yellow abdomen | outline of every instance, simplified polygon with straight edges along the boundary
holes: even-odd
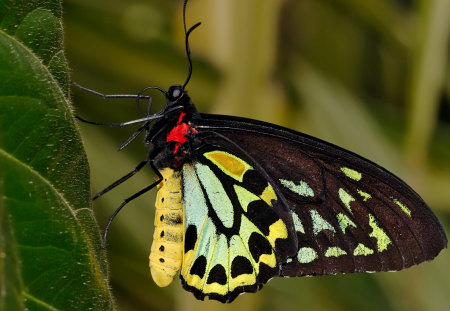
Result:
[[[155,206],[156,210],[155,215],[155,229],[149,258],[150,260],[150,268],[152,277],[156,284],[161,287],[167,286],[172,282],[182,263],[183,239],[183,215],[181,185],[181,174],[169,168],[165,168],[159,171],[163,177],[163,181],[159,183]]]

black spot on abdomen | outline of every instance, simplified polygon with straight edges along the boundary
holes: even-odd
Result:
[[[225,285],[227,282],[227,278],[226,274],[225,269],[222,265],[218,264],[211,269],[207,280],[207,284],[217,283],[221,285]]]
[[[253,268],[251,263],[246,257],[242,256],[236,256],[233,260],[231,267],[231,274],[232,278],[235,278],[243,274],[252,274],[253,272]]]
[[[207,261],[205,257],[205,256],[202,255],[196,259],[193,265],[190,270],[190,274],[193,275],[197,275],[201,278],[203,278],[204,275],[206,270],[206,265]]]

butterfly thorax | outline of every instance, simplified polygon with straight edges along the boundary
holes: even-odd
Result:
[[[153,146],[150,156],[153,160],[157,168],[164,168],[169,167],[175,170],[180,170],[183,164],[190,161],[195,143],[195,137],[198,133],[194,120],[198,114],[196,109],[186,92],[179,86],[172,86],[169,90],[166,95],[168,102],[163,112],[164,117],[154,124],[146,138],[146,142]]]

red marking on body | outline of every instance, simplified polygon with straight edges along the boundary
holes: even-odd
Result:
[[[186,136],[184,136],[188,133],[189,129],[189,125],[187,123],[183,123],[176,126],[171,130],[167,136],[166,140],[167,142],[174,141],[182,144],[186,142],[187,140]]]
[[[195,133],[197,135],[198,131],[194,129],[187,123],[181,123],[183,119],[186,114],[185,112],[181,112],[178,119],[177,124],[167,135],[166,139],[167,143],[172,141],[176,143],[174,149],[173,153],[176,154],[183,143],[184,144],[187,140],[187,139],[186,135],[190,133]]]
[[[186,114],[185,112],[181,112],[181,113],[178,119],[177,124],[177,125],[181,124],[181,122],[183,118]]]
[[[180,143],[176,143],[176,145],[175,145],[173,153],[176,154],[181,145]]]

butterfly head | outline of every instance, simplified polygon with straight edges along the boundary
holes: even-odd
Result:
[[[178,114],[180,110],[192,112],[196,111],[191,102],[190,98],[187,93],[181,85],[173,85],[169,87],[168,91],[164,92],[166,100],[166,105],[164,109],[163,113],[167,116],[171,115],[173,111],[173,113]]]
[[[173,102],[177,101],[183,96],[185,92],[182,86],[180,85],[172,85],[166,93],[166,97],[169,102]]]

